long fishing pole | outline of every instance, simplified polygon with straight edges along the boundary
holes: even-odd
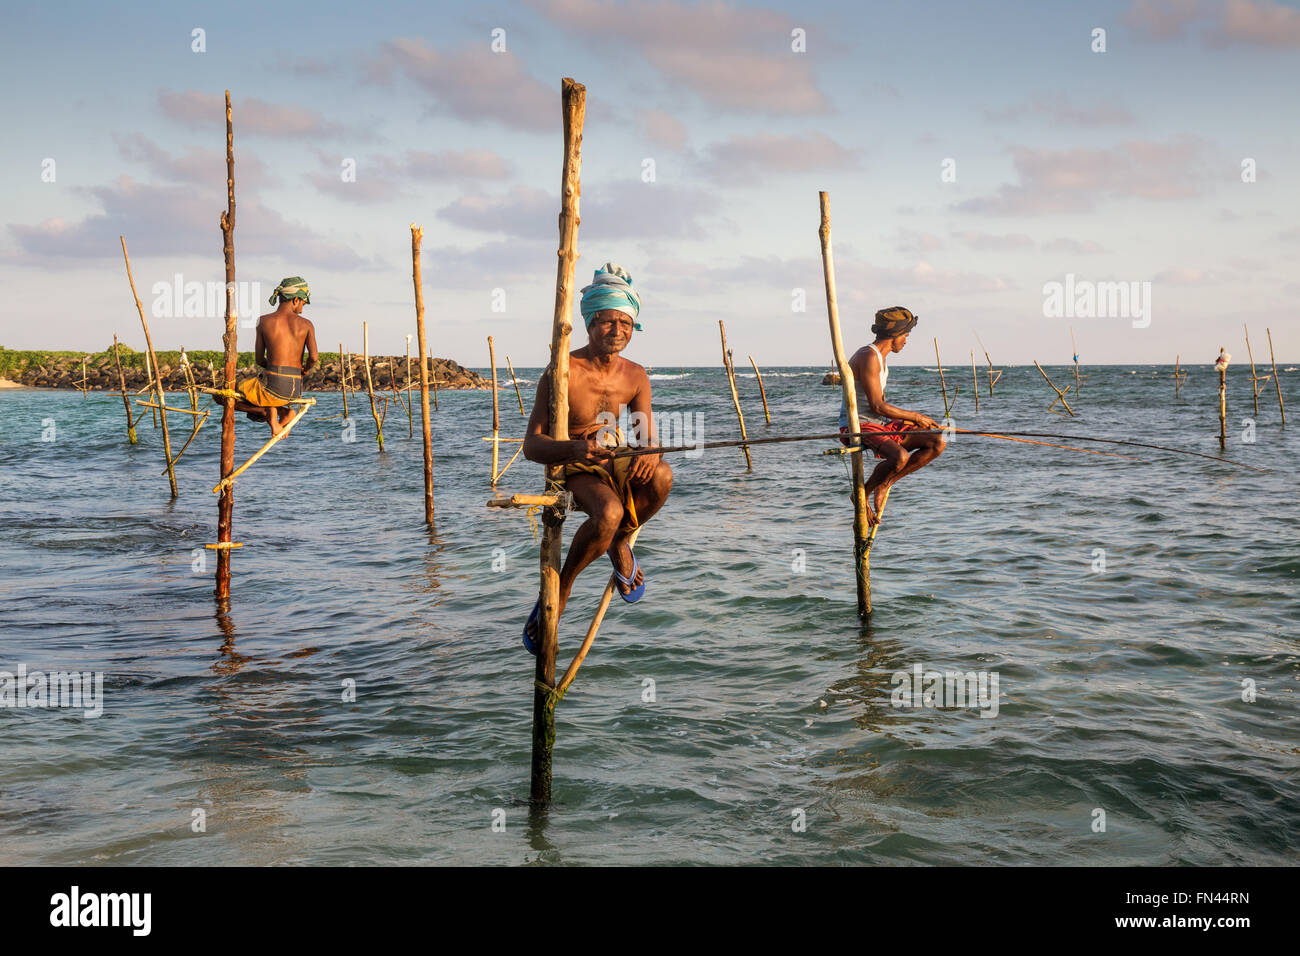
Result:
[[[1055,438],[1123,445],[1153,449],[1176,454],[1191,455],[1268,474],[1267,470],[1237,461],[1197,452],[1156,444],[1078,435],[1030,432],[988,432],[958,428],[948,429],[909,429],[904,431],[872,432],[873,437],[900,436],[951,432],[1013,441],[1028,438]],[[676,446],[620,449],[611,454],[611,458],[639,457],[644,455],[676,453],[752,445],[841,439],[850,433],[844,432],[822,434],[719,441]],[[1090,450],[1077,448],[1072,450],[1086,452]],[[1070,446],[1053,446],[1067,448]]]

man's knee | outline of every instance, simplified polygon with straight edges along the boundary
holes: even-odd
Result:
[[[940,434],[932,436],[931,446],[933,449],[936,456],[942,453],[946,447],[946,441]]]
[[[657,466],[651,481],[651,487],[656,496],[665,499],[671,490],[673,479],[672,468],[662,460]]]
[[[897,453],[893,458],[892,462],[893,470],[898,471],[902,470],[908,463],[911,454],[899,444]]]
[[[612,540],[622,523],[625,510],[621,503],[613,502],[601,506],[592,513],[590,519],[593,523],[596,536],[603,540]]]

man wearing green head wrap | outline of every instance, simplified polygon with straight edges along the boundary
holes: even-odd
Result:
[[[549,426],[550,376],[544,373],[538,384],[534,407],[526,431],[523,453],[531,461],[565,466],[566,486],[588,518],[575,534],[560,576],[559,609],[562,614],[578,574],[603,554],[608,555],[617,577],[617,591],[628,604],[638,602],[646,591],[645,580],[636,557],[627,541],[630,534],[659,510],[671,490],[672,471],[659,455],[613,458],[618,448],[658,446],[651,404],[651,385],[645,368],[621,356],[637,329],[641,302],[627,271],[609,262],[595,273],[592,284],[583,289],[580,310],[586,325],[588,344],[570,353],[568,442],[551,439]],[[540,599],[525,625],[522,642],[530,652],[535,653]],[[617,423],[627,414],[631,436],[624,436]]]
[[[261,370],[259,376],[241,381],[237,389],[244,397],[244,401],[235,401],[235,408],[245,412],[250,420],[267,421],[274,436],[291,417],[292,409],[289,402],[302,396],[303,376],[319,361],[313,323],[302,316],[303,307],[310,302],[310,290],[305,280],[296,276],[283,279],[269,299],[270,304],[278,304],[277,310],[259,317],[256,336],[256,361]],[[308,359],[303,360],[304,349]]]

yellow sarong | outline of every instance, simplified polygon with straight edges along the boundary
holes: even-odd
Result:
[[[627,533],[640,526],[631,484],[629,477],[634,457],[624,457],[605,461],[601,464],[573,463],[566,464],[564,473],[566,477],[573,474],[591,474],[598,478],[618,496],[624,507],[624,516],[620,531]],[[614,451],[627,450],[629,446],[622,443],[624,436],[620,429],[594,425],[573,435],[573,439],[587,439],[594,438]]]

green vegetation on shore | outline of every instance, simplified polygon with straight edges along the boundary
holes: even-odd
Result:
[[[88,367],[95,367],[102,361],[107,361],[109,368],[113,367],[113,348],[97,352],[89,352],[69,350],[12,350],[0,346],[0,376],[8,377],[10,372],[20,371],[32,365],[44,365],[65,360],[79,361],[84,358]],[[198,365],[212,364],[218,369],[224,367],[224,353],[216,350],[187,350],[187,355],[191,363]],[[123,368],[145,368],[145,353],[119,344],[119,356]],[[164,366],[177,366],[180,360],[180,350],[159,350],[155,354],[159,363]],[[255,356],[253,351],[240,351],[238,361],[239,368],[255,365]],[[340,358],[339,353],[319,352],[319,363],[338,362]]]

